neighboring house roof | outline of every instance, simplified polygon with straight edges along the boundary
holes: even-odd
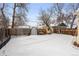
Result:
[[[68,26],[64,23],[60,23],[62,24],[58,24],[58,26],[63,26],[67,27]]]

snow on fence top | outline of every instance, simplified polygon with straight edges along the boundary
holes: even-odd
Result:
[[[30,28],[30,26],[16,26],[13,28]],[[11,26],[7,27],[10,28],[11,28]]]
[[[31,28],[28,26],[17,26],[14,28]]]

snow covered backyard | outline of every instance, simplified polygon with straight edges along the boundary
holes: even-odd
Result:
[[[11,56],[9,55],[14,56],[60,56],[58,55],[65,56],[75,56],[73,55],[78,56],[79,56],[79,49],[75,47],[72,45],[72,40],[73,42],[74,37],[70,35],[56,34],[52,34],[48,35],[38,35],[24,36],[12,36],[11,40],[0,50],[0,55],[7,56]]]

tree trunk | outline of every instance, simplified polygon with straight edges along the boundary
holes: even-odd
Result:
[[[4,11],[4,8],[5,4],[3,2],[3,7],[1,9],[2,16],[4,23],[3,25],[6,27],[5,23],[7,22],[5,22],[6,18],[5,15],[3,9]]]
[[[71,30],[73,28],[74,20],[75,22],[76,15],[74,15],[71,23]]]
[[[7,26],[5,20],[6,22],[6,18],[4,12],[5,3],[3,3],[3,7],[1,9],[2,16],[4,29],[3,32],[3,36],[2,34],[4,40],[6,33],[5,35],[6,31],[5,30]]]
[[[14,5],[13,11],[13,15],[12,19],[13,17],[12,24],[12,28],[14,28],[14,22],[15,18],[16,8],[16,2]]]
[[[48,24],[46,24],[46,25],[50,31],[51,34],[52,32],[52,30]]]

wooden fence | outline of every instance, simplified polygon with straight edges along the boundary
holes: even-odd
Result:
[[[65,34],[70,35],[77,36],[78,32],[77,33],[77,29],[73,29],[62,27],[52,27],[53,32],[52,33]],[[47,29],[37,29],[37,30],[38,35],[42,35],[47,34],[49,33],[45,30]]]
[[[53,31],[54,33],[65,34],[76,36],[77,36],[78,32],[77,33],[77,29],[64,28],[53,27]]]
[[[10,36],[11,35],[30,35],[31,33],[31,29],[27,28],[12,28],[14,29],[9,29]]]

